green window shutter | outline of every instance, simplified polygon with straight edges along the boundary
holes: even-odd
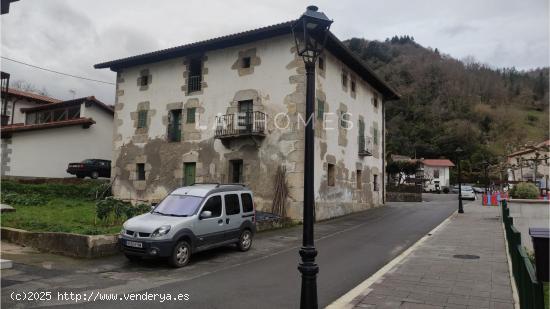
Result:
[[[323,101],[319,99],[317,101],[317,118],[322,120],[324,117],[324,101]]]
[[[139,111],[138,112],[138,121],[137,128],[145,128],[147,125],[147,110],[141,110]]]
[[[195,118],[196,108],[187,108],[187,123],[195,123]]]

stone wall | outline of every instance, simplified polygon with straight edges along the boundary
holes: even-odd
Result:
[[[386,200],[389,202],[422,202],[422,194],[420,193],[397,192],[387,192],[386,195]]]

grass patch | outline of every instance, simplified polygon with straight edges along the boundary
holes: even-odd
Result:
[[[96,214],[95,201],[91,200],[60,198],[53,198],[43,205],[34,206],[22,205],[12,205],[16,210],[15,212],[5,213],[1,215],[1,225],[5,227],[9,227],[38,232],[67,232],[87,235],[114,234],[119,232],[121,228],[121,224],[107,225],[96,219]]]

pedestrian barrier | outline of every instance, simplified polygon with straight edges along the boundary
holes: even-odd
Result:
[[[509,209],[507,205],[507,200],[503,199],[501,202],[502,214],[502,219],[504,224],[509,253],[511,258],[512,270],[513,275],[518,291],[521,309],[543,309],[544,305],[543,284],[537,280],[535,269],[521,243],[521,234],[513,225],[513,218],[509,216]]]
[[[501,192],[503,193],[496,191],[498,192],[484,193],[483,192],[482,205],[485,206],[499,206],[501,200],[507,200],[508,198],[508,193],[506,192]]]

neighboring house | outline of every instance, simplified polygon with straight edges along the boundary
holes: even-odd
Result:
[[[7,88],[7,92],[2,92],[3,99],[0,111],[2,116],[2,125],[6,125],[25,122],[25,114],[21,112],[21,108],[26,108],[61,102],[61,100],[55,99],[50,97],[29,92],[11,88]],[[4,105],[4,98],[6,103]]]
[[[258,210],[270,211],[275,193],[276,172],[281,165],[286,168],[286,181],[288,186],[287,215],[295,219],[302,219],[304,162],[304,129],[299,119],[305,119],[305,72],[303,60],[296,54],[290,22],[271,26],[95,65],[95,68],[109,68],[117,73],[114,145],[114,161],[112,165],[113,189],[115,197],[129,200],[158,201],[175,188],[196,182],[246,183],[255,192],[255,203]],[[382,205],[384,196],[384,101],[397,98],[397,94],[334,36],[329,34],[326,50],[316,66],[315,176],[314,183],[317,219],[324,219]],[[327,118],[333,130],[323,128],[323,117]],[[353,123],[347,131],[347,119]]]
[[[549,188],[550,160],[550,140],[546,140],[538,144],[530,146],[525,146],[524,148],[507,155],[508,175],[508,181],[515,182],[533,181],[537,182],[540,188]]]
[[[71,177],[66,171],[68,163],[81,161],[88,158],[112,160],[113,109],[93,97],[87,97],[77,99],[55,103],[37,104],[31,107],[17,108],[16,117],[20,111],[23,116],[23,121],[1,127],[1,145],[2,157],[1,172],[2,176],[49,177]]]
[[[450,160],[446,159],[421,159],[421,162],[424,169],[424,187],[426,191],[430,191],[441,190],[446,187],[448,188],[450,185],[450,168],[455,166]]]

